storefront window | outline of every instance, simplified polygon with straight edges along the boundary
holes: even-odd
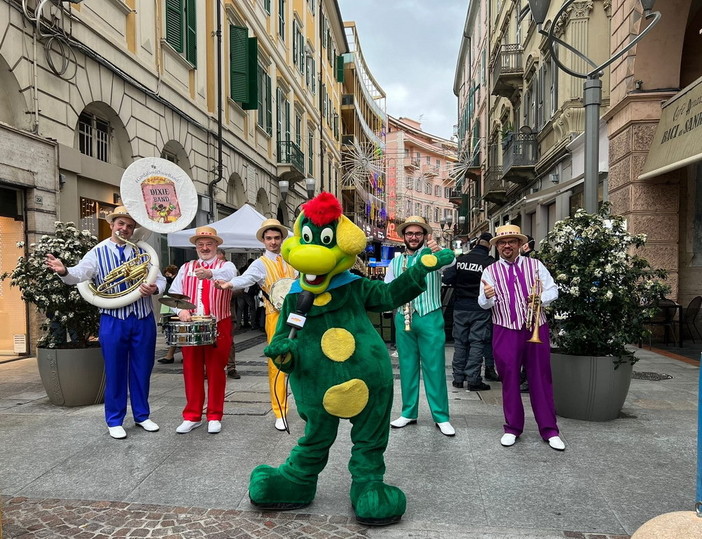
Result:
[[[115,209],[115,205],[81,197],[80,202],[80,225],[81,229],[90,231],[94,235],[101,241],[111,235],[109,224],[106,220],[106,216]]]

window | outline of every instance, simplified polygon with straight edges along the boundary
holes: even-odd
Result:
[[[430,221],[431,219],[431,206],[427,205],[425,205],[425,209],[424,216],[427,221]]]
[[[436,184],[434,191],[434,196],[439,197],[441,196],[441,186],[437,185]],[[438,220],[439,219],[435,220],[438,221]]]
[[[288,101],[282,88],[278,87],[277,90],[276,111],[277,127],[277,136],[279,142],[286,141],[290,141],[290,102]]]
[[[297,67],[299,72],[303,75],[305,66],[305,41],[299,24],[296,19],[293,22],[293,62]]]
[[[434,222],[440,222],[440,212],[439,208],[435,208],[434,211]]]
[[[419,203],[415,203],[415,210],[414,215],[421,216],[422,210],[422,205]]]
[[[431,156],[426,154],[425,159],[426,164],[431,164]]]
[[[316,75],[315,60],[313,56],[312,51],[308,48],[306,52],[306,84],[308,88],[313,95],[316,93]]]
[[[179,53],[184,55],[186,59],[194,66],[196,65],[197,53],[196,6],[196,0],[166,0],[166,41]]]
[[[308,175],[313,176],[314,174],[314,132],[315,128],[311,125],[308,125]]]
[[[79,117],[78,123],[79,143],[79,151],[86,156],[92,157],[105,162],[109,162],[110,148],[110,123],[99,118],[92,114],[83,112]]]
[[[263,7],[267,14],[270,15],[271,11],[271,0],[263,0]]]
[[[307,0],[307,5],[313,15],[315,14],[315,4],[317,0]]]
[[[299,149],[302,149],[302,118],[299,112],[296,111],[295,116],[295,142]]]
[[[278,0],[278,33],[284,41],[285,39],[285,0]]]
[[[272,100],[271,79],[264,67],[259,64],[258,67],[258,113],[257,122],[260,127],[265,130],[268,135],[272,135]]]
[[[256,38],[248,38],[248,28],[230,25],[230,99],[241,103],[243,108],[248,110],[258,108],[258,85],[257,58],[258,54]]]

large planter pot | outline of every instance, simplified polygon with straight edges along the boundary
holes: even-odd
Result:
[[[552,353],[551,358],[554,397],[556,413],[561,417],[591,421],[607,421],[617,418],[627,396],[631,380],[632,366],[628,361],[615,369],[613,357],[576,356]]]
[[[77,349],[37,348],[37,354],[38,368],[43,385],[52,404],[60,406],[82,406],[102,403],[104,399],[105,381],[104,360],[99,346]]]

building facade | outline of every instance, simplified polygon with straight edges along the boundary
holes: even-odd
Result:
[[[127,0],[75,3],[67,1],[3,0],[0,4],[0,96],[0,188],[4,199],[0,227],[4,269],[11,268],[26,247],[17,247],[18,237],[30,243],[43,234],[52,234],[54,220],[73,221],[102,239],[110,233],[104,217],[120,202],[119,186],[122,173],[136,158],[158,156],[174,161],[194,180],[198,196],[195,226],[216,220],[249,203],[261,213],[289,224],[298,205],[307,198],[303,178],[315,178],[314,191],[323,189],[338,194],[341,163],[339,115],[346,39],[336,0],[263,0],[219,3],[202,0],[160,0],[152,3]],[[29,334],[29,345],[36,340],[36,323],[5,281],[0,298],[0,311],[13,308],[25,322],[17,327],[5,328],[0,336],[0,354],[15,354],[14,337]],[[151,236],[164,265],[171,257],[164,238]],[[279,182],[289,181],[289,193],[284,201]]]

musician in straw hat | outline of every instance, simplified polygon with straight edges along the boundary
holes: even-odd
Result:
[[[245,289],[257,283],[264,293],[264,302],[266,315],[265,322],[265,329],[268,343],[274,335],[279,316],[279,312],[274,308],[270,300],[270,293],[274,283],[284,278],[294,278],[297,274],[296,270],[286,262],[280,254],[282,243],[289,235],[289,230],[276,219],[266,219],[262,223],[256,233],[257,239],[263,243],[265,250],[263,255],[251,263],[245,273],[228,281],[217,281],[217,285],[225,289],[229,288],[234,290]],[[287,413],[288,404],[286,389],[285,376],[269,358],[268,363],[269,385],[272,409],[276,418],[275,427],[278,431],[286,431],[286,426],[283,418]]]
[[[215,434],[221,431],[226,383],[226,369],[232,344],[231,291],[225,291],[214,286],[214,281],[218,279],[230,280],[237,275],[237,270],[232,263],[217,257],[218,247],[224,242],[212,226],[200,226],[188,240],[195,245],[198,259],[182,265],[170,288],[169,293],[185,294],[196,307],[192,309],[173,309],[181,322],[191,322],[194,316],[212,316],[216,319],[217,337],[215,344],[182,347],[183,359],[183,370],[186,404],[182,413],[183,421],[176,429],[177,433],[184,434],[202,425],[202,415],[205,398],[205,371],[207,376],[207,401],[206,418],[208,422],[208,433]]]
[[[550,366],[549,328],[544,314],[539,305],[547,305],[557,298],[558,290],[553,278],[540,260],[519,256],[521,246],[528,240],[517,225],[508,224],[497,228],[490,244],[497,247],[499,259],[483,271],[478,302],[483,309],[492,309],[493,333],[492,343],[496,367],[502,382],[503,410],[505,418],[504,433],[500,443],[507,448],[513,445],[524,429],[524,410],[520,392],[520,369],[523,364],[527,374],[531,404],[541,437],[554,449],[560,451],[565,449],[556,421]]]
[[[117,308],[99,308],[101,314],[99,335],[105,366],[106,381],[105,394],[105,417],[110,436],[116,439],[126,438],[127,434],[123,427],[123,421],[126,415],[128,393],[135,423],[149,432],[159,431],[158,425],[150,419],[150,409],[148,401],[150,378],[154,363],[156,336],[156,323],[153,313],[153,302],[150,296],[164,291],[167,281],[159,272],[154,284],[140,284],[141,297],[131,304]],[[66,268],[62,261],[52,255],[47,256],[46,265],[59,275],[64,283],[72,285],[92,279],[96,285],[101,284],[109,272],[142,253],[136,251],[122,239],[131,240],[137,224],[124,206],[120,206],[105,217],[111,228],[111,236],[91,249],[76,266]]]
[[[455,436],[455,430],[450,422],[448,395],[445,370],[445,340],[444,321],[441,306],[441,274],[437,271],[426,275],[427,289],[412,302],[397,310],[395,316],[396,340],[399,364],[402,399],[402,415],[390,423],[393,428],[401,428],[417,422],[418,413],[420,366],[422,372],[427,399],[433,420],[444,436]],[[411,216],[396,228],[403,237],[406,249],[404,254],[395,258],[387,268],[385,282],[390,282],[417,262],[419,253],[425,245],[435,252],[441,250],[431,235],[432,229],[421,216]]]

